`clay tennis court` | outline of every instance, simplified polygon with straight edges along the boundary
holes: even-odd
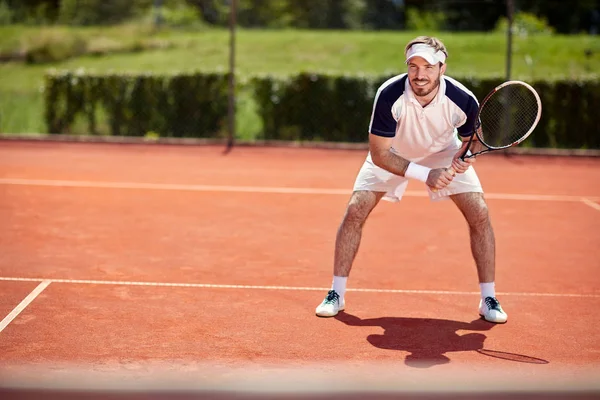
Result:
[[[219,146],[192,146],[0,141],[0,385],[4,398],[72,398],[166,398],[176,392],[182,398],[288,398],[295,396],[318,398],[389,398],[393,396],[461,398],[519,393],[534,397],[597,398],[600,391],[600,272],[600,158],[485,155],[475,165],[485,190],[497,238],[497,295],[510,318],[506,325],[493,325],[478,318],[479,289],[465,221],[450,200],[431,204],[421,183],[411,182],[407,196],[398,204],[382,202],[370,217],[349,283],[346,312],[325,320],[313,314],[329,287],[335,234],[356,174],[366,154],[363,150],[239,147],[225,156]]]

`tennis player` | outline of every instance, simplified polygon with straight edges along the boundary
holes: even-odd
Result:
[[[408,72],[394,77],[382,84],[376,93],[369,129],[369,153],[356,178],[353,191],[336,237],[332,287],[323,301],[316,309],[316,315],[330,318],[344,309],[347,280],[360,244],[363,226],[369,215],[381,199],[397,203],[402,197],[410,179],[425,182],[431,201],[450,198],[465,217],[469,227],[471,249],[477,269],[480,291],[479,314],[488,322],[503,323],[508,319],[495,295],[495,238],[480,182],[472,164],[476,158],[469,158],[463,161],[459,159],[476,123],[479,104],[473,93],[457,81],[444,75],[448,53],[443,43],[435,37],[420,36],[409,42],[404,50]],[[470,149],[476,152],[481,144],[473,143]]]

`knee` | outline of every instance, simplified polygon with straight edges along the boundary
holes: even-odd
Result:
[[[471,211],[467,220],[470,227],[474,229],[485,229],[491,225],[489,213],[486,203],[482,201],[477,204]]]
[[[344,218],[345,222],[360,224],[362,225],[366,220],[374,205],[359,196],[353,196],[348,204]]]

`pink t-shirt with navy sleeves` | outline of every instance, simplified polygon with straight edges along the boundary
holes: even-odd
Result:
[[[468,136],[472,133],[478,113],[479,104],[474,94],[458,81],[446,76],[440,77],[440,85],[437,95],[427,107],[422,107],[415,98],[406,74],[402,74],[389,79],[380,86],[375,97],[369,131],[372,134],[385,137],[393,137],[392,147],[394,152],[410,161],[417,162],[422,159],[456,144],[457,135]]]

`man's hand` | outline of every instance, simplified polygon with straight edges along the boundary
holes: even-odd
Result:
[[[453,158],[452,163],[450,168],[457,173],[464,173],[475,161],[475,157],[468,158],[464,160],[461,160],[460,157],[464,152],[468,145],[468,141],[463,141],[462,147],[458,151]]]
[[[451,183],[453,179],[455,174],[452,169],[442,168],[432,169],[429,174],[426,184],[434,191],[440,190],[444,188]]]

